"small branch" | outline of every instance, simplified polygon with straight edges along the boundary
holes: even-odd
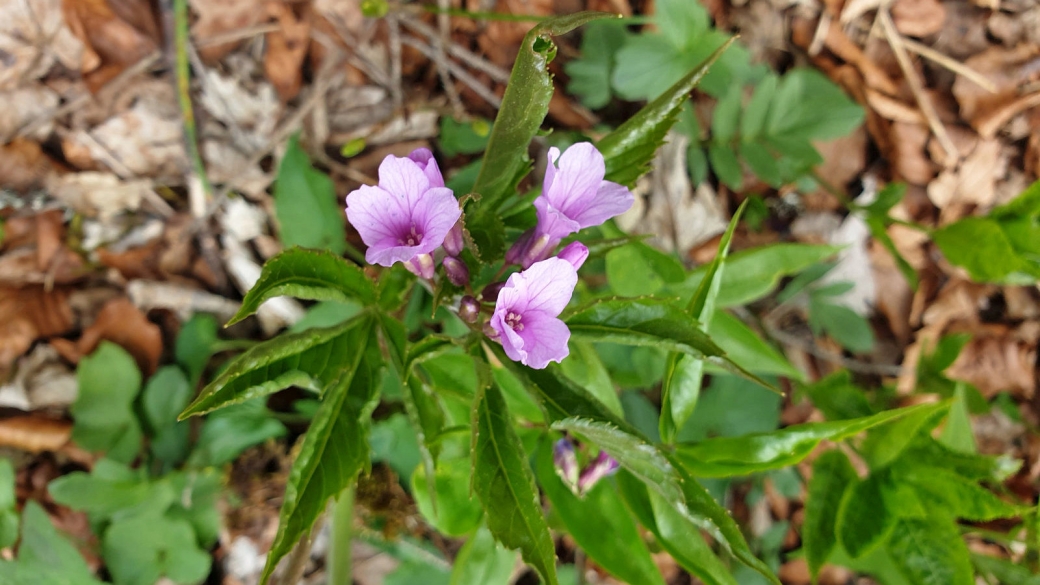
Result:
[[[960,158],[960,154],[941,121],[930,99],[926,94],[922,81],[914,69],[906,49],[905,40],[896,29],[887,8],[883,7],[878,10],[877,17],[886,38],[908,83],[917,103],[931,130],[947,154],[947,158],[945,166],[949,167],[955,164]]]
[[[509,72],[491,63],[482,57],[466,49],[454,41],[450,41],[445,47],[449,54],[470,66],[487,74],[495,81],[501,83],[508,82]],[[437,35],[436,31],[421,20],[405,15],[401,20],[405,26],[431,39]]]
[[[294,547],[290,553],[284,571],[277,581],[277,585],[296,585],[301,579],[306,569],[314,539],[314,535],[319,532],[323,520],[321,516],[315,522],[310,530]]]
[[[236,42],[249,39],[256,36],[279,30],[279,25],[274,23],[264,23],[248,27],[223,32],[216,35],[195,40],[194,44],[196,48],[201,49],[207,48],[213,46]]]
[[[440,79],[456,117],[461,118],[466,112],[452,80],[445,51],[445,46],[450,36],[450,18],[448,14],[442,13],[437,16],[439,34],[432,39],[436,57],[435,61]],[[438,0],[438,6],[442,9],[449,9],[449,0]]]
[[[921,56],[931,60],[953,72],[960,75],[978,85],[991,93],[995,93],[999,90],[994,83],[980,73],[960,62],[928,46],[905,37],[901,39],[905,47]]]
[[[391,94],[394,110],[400,110],[403,106],[402,67],[402,38],[399,21],[396,15],[392,12],[387,15],[386,20],[389,31],[390,65],[390,73],[389,77]]]

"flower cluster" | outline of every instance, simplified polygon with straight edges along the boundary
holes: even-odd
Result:
[[[591,143],[578,143],[561,153],[556,147],[550,149],[542,194],[534,200],[538,224],[519,238],[506,254],[506,266],[519,264],[522,270],[509,276],[507,280],[486,286],[477,299],[471,292],[469,269],[461,256],[464,245],[461,209],[451,190],[446,188],[440,171],[429,149],[418,149],[405,158],[389,156],[380,165],[378,186],[363,186],[347,195],[347,217],[368,247],[366,261],[388,267],[400,261],[415,274],[427,280],[435,278],[435,251],[443,250],[442,264],[447,280],[468,292],[460,299],[457,312],[466,323],[478,324],[486,304],[491,317],[482,325],[489,337],[500,343],[508,357],[536,369],[567,357],[570,332],[559,316],[569,302],[577,281],[577,272],[590,251],[576,240],[553,256],[562,240],[582,229],[595,226],[630,209],[635,198],[625,186],[605,180],[604,156]]]
[[[618,461],[604,451],[600,451],[596,458],[591,461],[584,468],[579,469],[578,459],[574,444],[567,438],[562,438],[554,444],[553,457],[554,470],[568,488],[576,495],[581,497],[588,493],[600,480],[616,473],[620,466]]]

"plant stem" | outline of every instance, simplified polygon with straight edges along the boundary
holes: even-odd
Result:
[[[350,585],[352,581],[352,553],[351,548],[352,536],[355,486],[352,484],[339,494],[333,505],[331,516],[330,539],[326,562],[326,568],[327,584],[332,585]]]

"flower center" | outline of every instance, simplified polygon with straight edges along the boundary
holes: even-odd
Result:
[[[509,327],[515,331],[523,331],[524,327],[522,320],[522,315],[521,315],[511,311],[506,314],[505,322]]]
[[[416,246],[422,242],[423,234],[417,232],[416,226],[413,224],[409,233],[399,239],[399,244],[407,246]]]

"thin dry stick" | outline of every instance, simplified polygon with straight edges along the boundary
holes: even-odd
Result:
[[[388,72],[380,67],[362,52],[354,50],[347,54],[346,61],[366,74],[376,83],[389,90],[391,85]],[[320,43],[327,49],[333,52],[341,51],[335,40],[319,30],[311,28],[310,37]],[[330,20],[343,42],[352,47],[358,47],[358,40],[335,19]]]
[[[994,83],[978,72],[964,64],[928,46],[908,38],[903,37],[902,41],[905,47],[921,56],[931,60],[955,73],[960,75],[992,93],[996,93],[998,89]]]
[[[482,83],[464,69],[450,61],[447,61],[447,65],[453,75],[468,86],[479,96],[497,109],[501,106],[501,98],[494,94]],[[434,59],[435,51],[431,46],[424,43],[413,37],[406,36],[402,38],[403,43],[408,45],[418,50],[428,57]]]
[[[435,62],[440,80],[451,105],[457,118],[464,116],[465,110],[451,76],[445,51],[445,46],[450,35],[450,18],[445,12],[437,16],[439,34],[432,39],[435,52]],[[449,0],[438,0],[438,6],[443,9],[449,9]]]
[[[450,55],[464,62],[469,66],[485,73],[497,82],[502,83],[508,82],[510,72],[489,62],[482,57],[466,49],[457,43],[449,40],[446,49]],[[402,23],[411,29],[431,39],[437,35],[435,30],[420,20],[410,16],[406,15],[401,18]]]
[[[392,12],[387,15],[387,21],[389,32],[390,58],[390,87],[394,110],[400,110],[403,106],[402,71],[402,38],[399,21],[395,13]]]
[[[245,40],[263,34],[279,30],[280,25],[272,23],[264,23],[220,33],[212,36],[194,40],[194,46],[201,49],[213,46]]]
[[[946,166],[953,166],[959,159],[959,152],[942,123],[931,101],[925,93],[922,81],[918,76],[910,60],[903,38],[898,32],[886,8],[878,9],[877,18],[881,24],[882,30],[896,57],[900,67],[921,110],[931,130],[947,154]]]

